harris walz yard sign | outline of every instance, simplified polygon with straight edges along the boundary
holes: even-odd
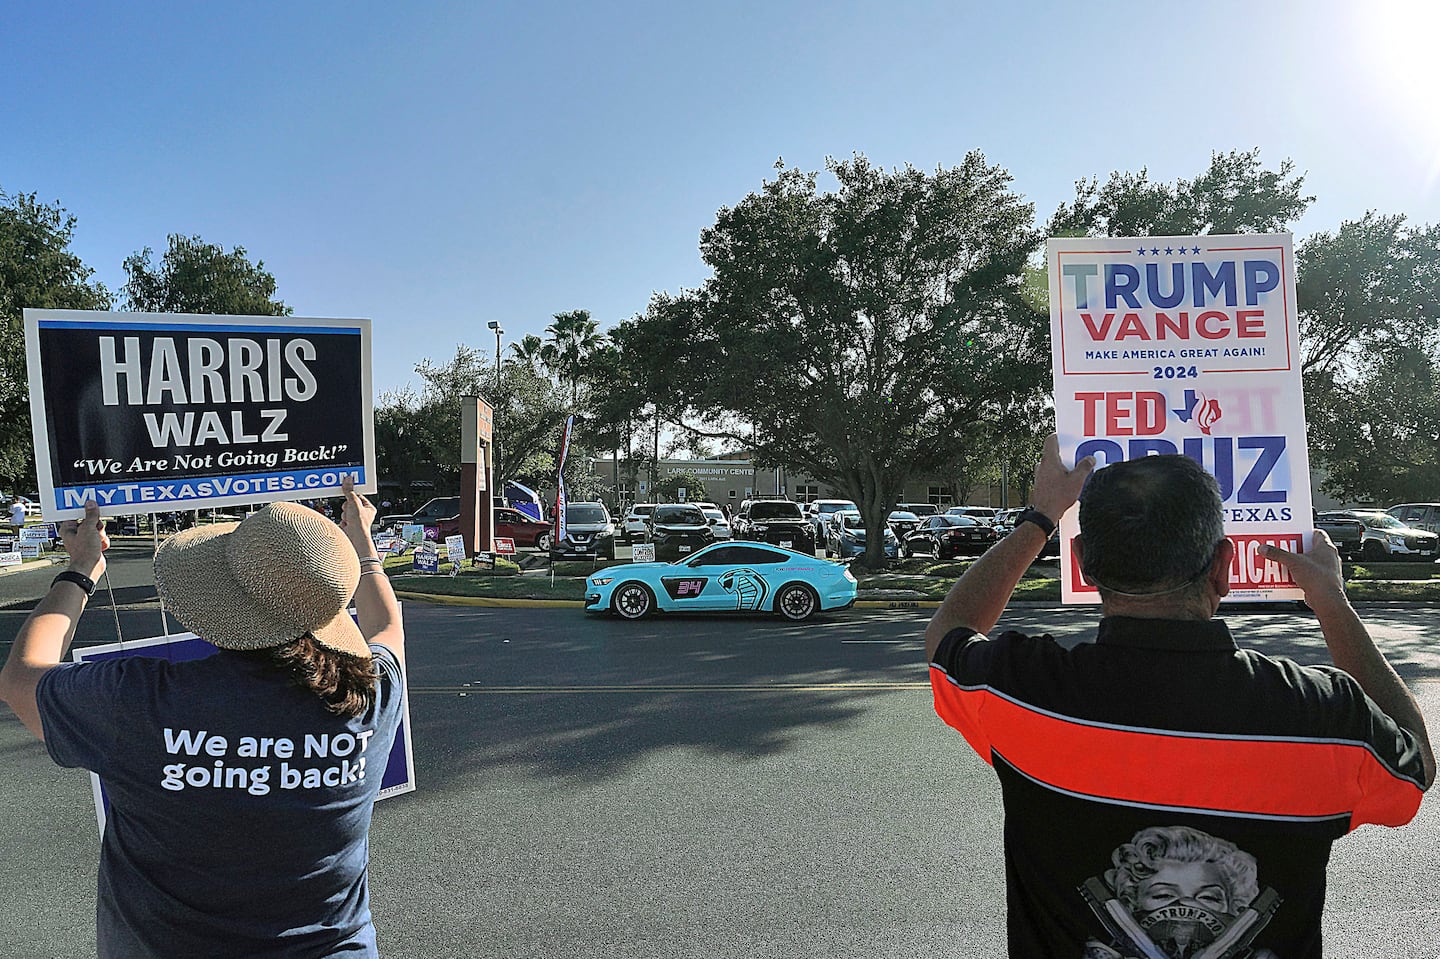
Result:
[[[48,520],[79,516],[87,499],[95,499],[106,516],[337,496],[344,477],[354,476],[357,490],[374,492],[375,467],[370,370],[370,325],[368,320],[24,310],[24,320],[36,459],[43,515]]]

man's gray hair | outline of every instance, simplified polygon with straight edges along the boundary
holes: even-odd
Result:
[[[1218,543],[1224,538],[1223,506],[1217,481],[1190,457],[1175,454],[1148,456],[1107,466],[1092,473],[1081,495],[1079,518],[1083,543],[1083,573],[1093,584],[1110,590],[1134,594],[1161,593],[1193,581],[1208,569]]]

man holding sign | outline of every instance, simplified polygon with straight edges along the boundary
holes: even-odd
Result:
[[[1305,555],[1263,545],[1262,558],[1281,566],[1315,612],[1334,667],[1307,667],[1238,648],[1224,622],[1212,618],[1231,586],[1232,543],[1227,537],[1220,485],[1193,458],[1154,454],[1097,468],[1091,456],[1066,469],[1053,434],[1035,474],[1033,501],[1014,530],[959,578],[925,632],[936,711],[996,770],[1003,791],[1010,956],[1103,959],[1254,956],[1269,959],[1319,959],[1326,866],[1333,841],[1364,822],[1398,826],[1411,820],[1434,777],[1434,758],[1417,704],[1376,647],[1345,596],[1338,554],[1319,530]],[[1072,547],[1085,579],[1097,589],[1103,613],[1094,642],[1066,648],[1047,635],[1032,637],[1010,630],[988,639],[1017,584],[1063,515],[1079,500],[1079,530]]]
[[[105,566],[106,538],[95,502],[86,503],[83,519],[63,521],[60,532],[72,561],[21,628],[0,677],[0,695],[63,767],[81,766],[100,774],[111,802],[101,849],[98,901],[98,954],[103,959],[167,956],[377,956],[367,884],[368,830],[374,802],[401,715],[403,636],[398,606],[369,535],[374,507],[346,481],[342,527],[296,502],[271,503],[240,522],[194,528],[165,541],[155,556],[156,584],[176,618],[221,650],[208,658],[175,663],[144,657],[61,664],[79,617]],[[353,594],[358,627],[346,610]]]

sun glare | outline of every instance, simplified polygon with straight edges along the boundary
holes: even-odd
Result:
[[[1394,120],[1402,142],[1428,166],[1426,189],[1433,189],[1440,180],[1440,56],[1436,55],[1436,41],[1440,34],[1440,3],[1435,0],[1372,0],[1355,6],[1357,46],[1355,64],[1376,99],[1376,107]]]

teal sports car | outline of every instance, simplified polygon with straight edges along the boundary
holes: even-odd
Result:
[[[732,541],[713,544],[675,562],[635,563],[607,567],[586,578],[585,611],[596,613],[612,612],[623,619],[636,620],[655,612],[694,611],[773,612],[791,621],[804,621],[818,612],[848,608],[856,601],[857,582],[846,567],[799,552],[768,544]]]

